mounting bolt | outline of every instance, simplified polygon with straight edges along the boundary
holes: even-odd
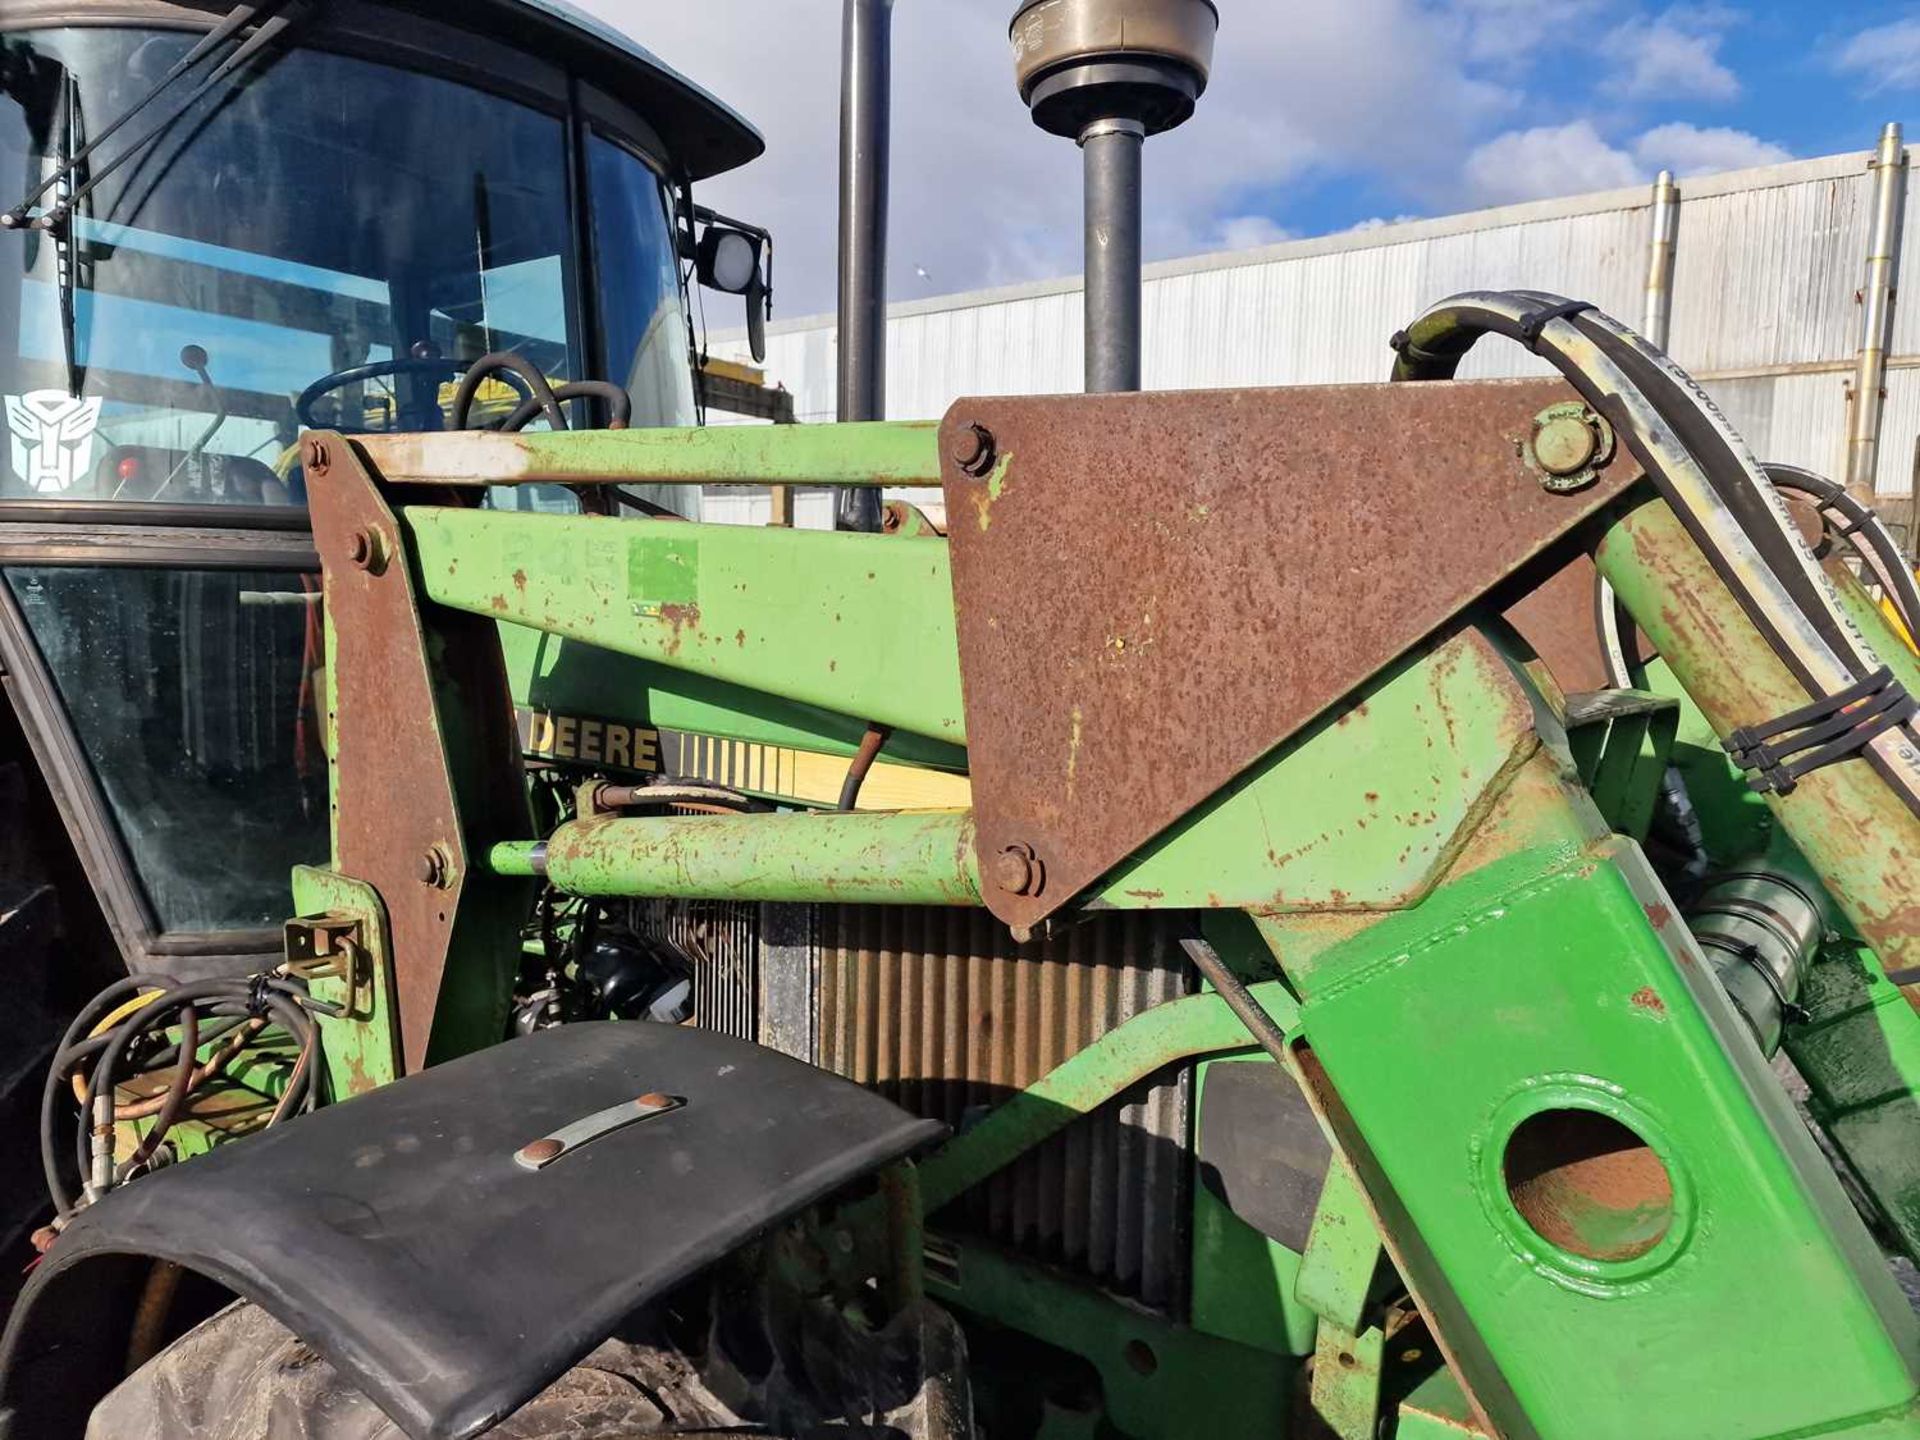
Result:
[[[1044,887],[1044,867],[1031,847],[1023,842],[1004,847],[991,863],[991,880],[997,888],[1014,895],[1038,894]]]
[[[329,450],[324,441],[316,437],[311,437],[306,441],[303,451],[303,468],[309,472],[325,470],[330,462]]]
[[[1540,474],[1542,486],[1553,493],[1567,493],[1584,488],[1597,478],[1597,472],[1611,460],[1614,450],[1614,437],[1610,425],[1592,409],[1578,402],[1565,402],[1548,407],[1534,417],[1531,434],[1522,451],[1526,462]]]
[[[450,883],[452,865],[451,858],[443,846],[437,844],[423,851],[417,863],[416,874],[420,882],[436,889],[446,889]]]
[[[984,426],[974,421],[955,432],[950,449],[950,455],[955,464],[968,474],[981,475],[992,467],[996,454],[996,446],[993,434]]]
[[[350,535],[347,545],[347,557],[356,567],[364,569],[369,567],[374,557],[375,549],[372,535],[367,530],[356,530]]]

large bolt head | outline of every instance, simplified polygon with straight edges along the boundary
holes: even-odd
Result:
[[[1029,845],[1021,843],[1004,847],[991,861],[990,877],[996,888],[1013,895],[1025,895],[1039,892],[1044,886],[1044,868]]]
[[[979,475],[991,468],[995,457],[995,442],[990,430],[978,423],[971,423],[955,431],[950,447],[950,454],[955,464],[968,474]]]
[[[1544,489],[1554,493],[1571,493],[1589,486],[1613,457],[1615,443],[1612,428],[1602,416],[1578,401],[1554,404],[1535,416],[1531,430],[1522,448],[1523,459],[1537,474]]]
[[[1592,460],[1598,448],[1598,438],[1591,426],[1578,416],[1558,415],[1548,419],[1535,430],[1534,451],[1542,469],[1555,476],[1569,476],[1585,468]]]

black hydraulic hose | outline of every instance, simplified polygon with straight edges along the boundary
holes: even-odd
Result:
[[[450,420],[453,430],[467,429],[472,402],[480,384],[489,375],[499,371],[509,371],[519,376],[527,385],[533,398],[546,413],[554,430],[564,431],[569,428],[553,389],[544,374],[522,356],[510,351],[494,351],[481,356],[467,369],[459,384],[452,403]]]
[[[110,985],[86,1005],[67,1030],[48,1073],[40,1114],[40,1143],[49,1194],[62,1221],[76,1209],[56,1162],[55,1117],[59,1091],[72,1070],[88,1062],[85,1098],[76,1120],[74,1146],[89,1199],[125,1179],[138,1164],[150,1158],[180,1113],[189,1092],[215,1072],[196,1063],[200,1042],[270,1018],[299,1043],[301,1053],[275,1111],[275,1121],[298,1110],[312,1111],[320,1095],[314,1079],[316,1036],[310,1012],[340,1014],[340,1007],[315,1000],[300,981],[270,974],[252,977],[217,977],[181,985],[170,977],[130,977]],[[123,1115],[113,1100],[121,1066],[130,1049],[146,1037],[161,1036],[178,1016],[182,1037],[147,1056],[143,1068],[151,1070],[170,1062],[176,1067],[173,1083],[158,1108],[158,1119],[131,1161],[109,1168],[107,1130]],[[84,1034],[125,995],[145,989],[156,991],[138,1009],[98,1036]],[[202,1029],[202,1017],[219,1017]]]
[[[625,429],[631,421],[632,403],[629,393],[623,388],[610,382],[597,380],[581,380],[564,383],[551,391],[553,398],[561,402],[584,398],[597,398],[607,402],[609,414],[609,429]],[[539,396],[532,396],[522,401],[497,428],[504,432],[518,432],[543,411],[544,405]]]
[[[1556,366],[1591,407],[1611,423],[1771,648],[1816,701],[1824,700],[1875,673],[1879,661],[1842,606],[1756,461],[1707,396],[1659,350],[1593,307],[1534,291],[1468,293],[1443,301],[1394,338],[1396,381],[1450,378],[1473,343],[1489,332],[1514,338]],[[1861,753],[1916,814],[1920,814],[1920,748],[1905,727],[1891,727],[1867,741]]]
[[[71,1213],[72,1204],[65,1188],[55,1150],[54,1125],[61,1082],[71,1067],[70,1053],[90,1028],[122,997],[144,988],[176,989],[178,982],[168,976],[128,976],[109,985],[88,1002],[70,1024],[57,1048],[43,1089],[39,1128],[41,1155],[46,1182],[57,1213],[63,1217]],[[104,1048],[109,1037],[100,1036],[98,1046],[91,1046],[89,1054]]]
[[[177,1047],[180,1052],[172,1079],[153,1124],[116,1177],[123,1178],[151,1159],[183,1109],[190,1092],[199,1040],[198,1010],[188,1003],[179,1012],[181,1039]]]
[[[1920,638],[1920,587],[1892,535],[1875,510],[1848,493],[1842,484],[1800,467],[1770,462],[1764,470],[1776,488],[1808,496],[1824,519],[1830,511],[1844,521],[1836,530],[1868,567],[1893,604],[1909,634]]]

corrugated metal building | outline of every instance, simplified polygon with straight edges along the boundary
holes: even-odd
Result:
[[[1434,301],[1464,289],[1525,286],[1589,300],[1635,326],[1641,319],[1648,261],[1651,191],[1634,188],[1539,202],[1149,265],[1143,307],[1144,384],[1153,389],[1350,382],[1385,379],[1390,363],[1388,337]],[[1681,182],[1670,351],[1708,387],[1762,459],[1799,464],[1843,477],[1850,389],[1861,326],[1859,295],[1869,241],[1872,151],[1862,151]],[[1081,388],[1081,282],[1075,277],[894,305],[889,310],[886,394],[889,418],[937,418],[962,395],[1065,392]],[[1920,420],[1920,304],[1896,304],[1877,483],[1883,494],[1911,491]],[[767,378],[792,390],[800,422],[829,421],[834,415],[835,337],[832,315],[769,326]],[[1547,367],[1513,345],[1487,341],[1469,357],[1463,376],[1543,374]],[[709,496],[706,514],[716,520],[765,521],[765,496]],[[1904,248],[1897,291],[1920,294],[1920,241]],[[744,334],[730,331],[714,338],[714,353],[745,360]],[[825,497],[800,497],[798,523],[825,523]],[[1907,234],[1920,198],[1908,187]]]

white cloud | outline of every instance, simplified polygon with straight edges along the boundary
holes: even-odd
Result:
[[[1531,57],[1552,39],[1567,35],[1601,10],[1608,0],[1449,0],[1449,12],[1458,29],[1468,59],[1478,62],[1509,63]]]
[[[1475,78],[1459,43],[1457,18],[1426,0],[1347,0],[1299,5],[1243,4],[1226,7],[1210,86],[1188,126],[1147,142],[1145,248],[1154,258],[1216,246],[1225,223],[1258,213],[1252,198],[1283,191],[1306,173],[1366,171],[1395,181],[1419,204],[1440,204],[1454,189],[1461,153],[1519,104],[1514,92]],[[914,268],[924,268],[944,292],[1078,271],[1080,263],[1080,164],[1074,145],[1035,129],[1015,93],[1007,44],[1008,0],[918,0],[895,7],[890,291],[900,297],[927,293]],[[676,7],[637,0],[584,0],[584,5],[741,109],[768,136],[768,154],[749,168],[701,187],[704,203],[771,226],[777,237],[778,312],[789,317],[833,306],[840,0],[710,0]],[[1494,0],[1446,0],[1484,10]]]
[[[1507,132],[1474,149],[1465,165],[1465,181],[1474,199],[1483,204],[1500,204],[1633,185],[1643,180],[1642,167],[1630,154],[1609,144],[1586,119],[1559,126],[1545,126]]]
[[[1217,247],[1226,250],[1252,249],[1297,238],[1297,232],[1283,226],[1266,216],[1254,214],[1230,217],[1216,226]]]
[[[1670,101],[1731,100],[1741,92],[1737,76],[1717,59],[1725,28],[1734,18],[1730,11],[1673,9],[1655,19],[1636,18],[1619,25],[1601,40],[1600,51],[1620,68],[1607,88],[1632,99]]]
[[[1642,134],[1634,143],[1634,154],[1646,170],[1670,169],[1682,176],[1706,174],[1779,163],[1791,158],[1789,150],[1740,130],[1724,127],[1699,127],[1678,121],[1656,127]]]
[[[1891,89],[1912,89],[1920,86],[1920,18],[1908,18],[1861,31],[1853,36],[1840,48],[1834,59],[1835,67],[1842,72],[1859,75],[1866,83],[1866,93],[1872,94]]]

